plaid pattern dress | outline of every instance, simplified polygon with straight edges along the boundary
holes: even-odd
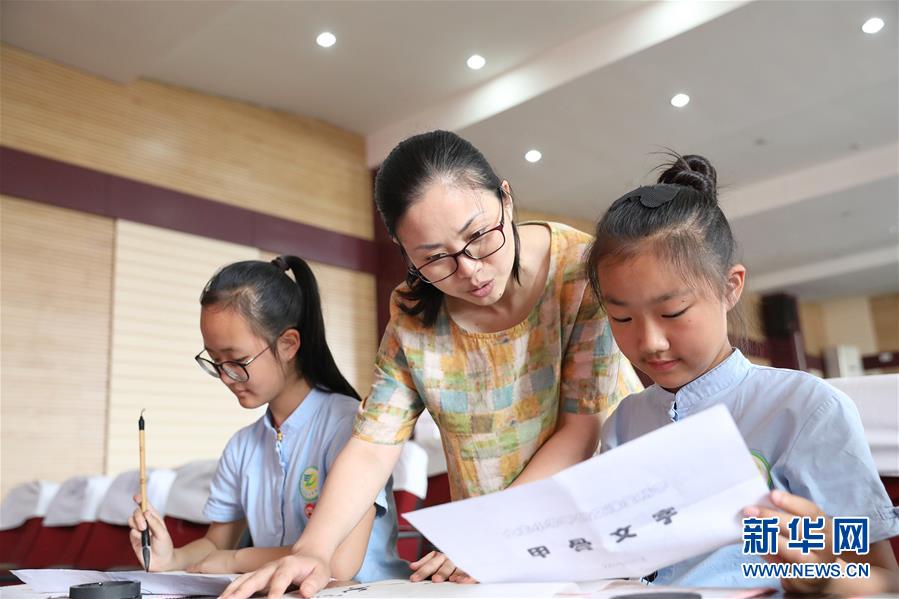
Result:
[[[373,443],[398,444],[407,440],[422,409],[428,409],[441,431],[453,500],[504,490],[520,474],[534,454],[555,431],[559,411],[591,415],[616,405],[619,400],[643,388],[634,371],[615,343],[606,317],[591,293],[584,269],[584,255],[592,237],[563,224],[546,223],[551,231],[551,255],[545,290],[536,305],[522,322],[504,331],[485,333],[463,331],[442,308],[434,327],[426,328],[418,318],[404,314],[396,304],[396,290],[391,299],[391,317],[377,354],[375,379],[370,395],[362,404],[354,426],[354,436]]]

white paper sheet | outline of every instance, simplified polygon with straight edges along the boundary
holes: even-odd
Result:
[[[238,575],[228,575],[196,574],[181,572],[148,573],[141,570],[133,571],[115,571],[109,572],[101,571],[58,569],[24,569],[11,572],[36,592],[68,595],[69,587],[80,584],[127,580],[140,582],[142,594],[190,596],[218,596]]]
[[[483,585],[455,585],[444,583],[434,585],[430,583],[412,583],[405,581],[387,581],[370,585],[364,591],[358,588],[365,585],[352,585],[353,593],[333,594],[334,588],[323,592],[316,597],[378,598],[387,597],[434,599],[478,598],[503,599],[509,597],[533,599],[542,599],[549,596],[542,593],[543,589],[549,589],[546,583]],[[650,595],[665,592],[696,592],[704,599],[748,599],[773,593],[771,589],[717,589],[713,588],[689,589],[670,587],[648,586],[632,581],[609,580],[596,583],[567,584],[554,597],[561,599],[613,599],[618,597],[634,595],[636,599],[641,595]],[[25,585],[2,587],[0,594],[4,599],[66,599],[66,595],[59,593],[38,593]],[[399,583],[421,589],[421,595],[404,590],[397,591],[400,587]],[[300,597],[295,591],[284,595],[291,599]],[[394,594],[387,594],[391,588]],[[153,595],[154,599],[163,596]],[[486,594],[478,594],[486,590]]]
[[[323,590],[316,597],[328,598],[369,599],[539,599],[555,597],[561,599],[610,599],[627,596],[650,596],[662,593],[694,593],[705,599],[748,599],[772,593],[771,589],[682,588],[678,587],[652,586],[635,580],[607,580],[578,583],[504,583],[465,585],[423,582],[413,583],[408,580],[389,580],[379,582],[336,587]]]
[[[367,584],[359,584],[325,589],[319,592],[316,597],[338,598],[421,599],[539,599],[550,598],[561,592],[578,592],[578,585],[571,583],[524,583],[492,584],[466,584],[419,582],[414,583],[407,580],[388,580]]]
[[[559,580],[585,581],[609,578],[639,577],[663,567],[741,539],[741,508],[766,502],[767,488],[726,407],[719,406],[665,427],[543,480],[496,493],[407,513],[406,518],[457,565],[481,582],[535,582]]]
[[[660,593],[670,594],[679,593],[691,593],[699,596],[703,599],[750,599],[765,596],[776,592],[772,589],[764,588],[693,588],[647,585],[637,581],[627,581],[616,580],[612,581],[606,581],[606,585],[581,594],[572,594],[562,593],[557,597],[571,599],[581,598],[586,599],[616,599],[624,597],[638,599],[642,596],[651,599],[654,594],[657,598]],[[581,590],[592,588],[592,583],[582,584]]]

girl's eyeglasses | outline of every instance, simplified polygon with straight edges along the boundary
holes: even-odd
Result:
[[[215,378],[220,378],[224,375],[236,382],[245,382],[249,380],[248,366],[266,351],[270,349],[274,344],[273,342],[254,356],[243,362],[231,361],[216,362],[200,356],[206,350],[205,348],[193,358],[203,370]]]

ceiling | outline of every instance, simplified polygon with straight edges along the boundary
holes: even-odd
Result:
[[[594,220],[617,196],[650,179],[663,148],[707,155],[718,168],[722,207],[730,217],[750,274],[750,290],[762,292],[788,291],[807,299],[899,292],[899,3],[890,0],[665,2],[535,1],[416,2],[370,1],[319,2],[135,1],[128,2],[3,0],[0,33],[4,42],[121,83],[147,78],[323,120],[365,136],[369,164],[375,167],[397,141],[414,132],[440,127],[455,130],[476,144],[514,188],[520,207]],[[861,24],[872,15],[881,17],[887,25],[874,36],[861,32]],[[337,34],[337,44],[326,50],[315,45],[315,36],[325,29]],[[476,72],[464,64],[473,52],[485,56],[488,65]],[[677,92],[689,93],[692,102],[677,110],[668,101]],[[541,150],[544,159],[532,165],[522,157],[531,147]]]

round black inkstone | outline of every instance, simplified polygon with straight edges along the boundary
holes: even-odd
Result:
[[[139,582],[133,581],[110,581],[84,584],[71,586],[69,590],[69,597],[72,599],[140,599],[141,595],[141,586]]]

